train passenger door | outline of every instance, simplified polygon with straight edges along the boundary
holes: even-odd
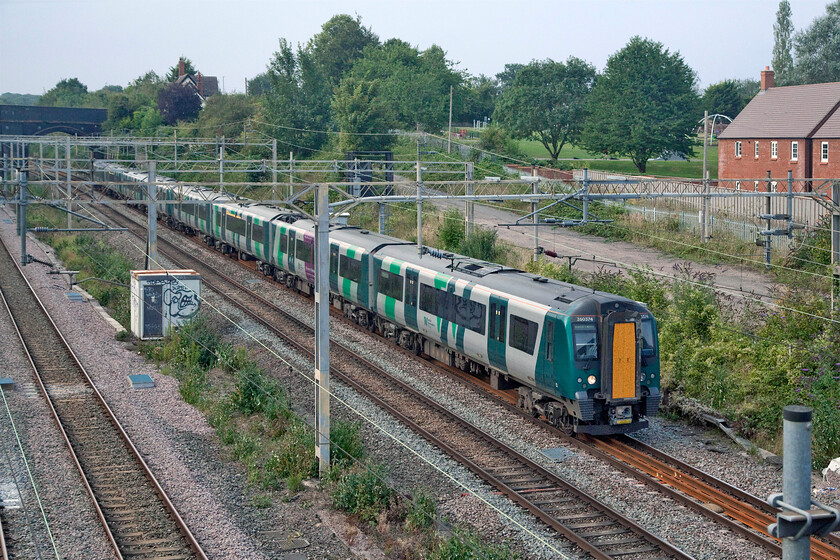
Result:
[[[536,381],[537,387],[553,392],[559,391],[559,387],[556,385],[555,374],[557,342],[555,338],[555,333],[558,325],[556,325],[557,319],[551,313],[547,313],[544,325],[543,332],[542,342],[540,346],[536,376]]]
[[[339,245],[330,243],[329,277],[330,290],[334,292],[339,292],[338,283],[339,250]]]
[[[295,260],[295,249],[296,241],[295,230],[290,228],[288,231],[288,239],[287,256],[288,268],[292,273],[296,273]]]
[[[507,305],[509,300],[491,294],[490,299],[490,306],[487,341],[488,341],[488,359],[492,367],[501,371],[507,371],[506,360]]]
[[[418,296],[419,286],[419,271],[406,267],[405,299],[404,302],[404,315],[407,326],[415,330],[418,328],[417,317]]]

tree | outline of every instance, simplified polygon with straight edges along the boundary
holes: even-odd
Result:
[[[708,110],[710,115],[715,114],[722,114],[734,119],[740,111],[744,108],[751,98],[743,95],[737,83],[733,80],[726,80],[709,86],[705,91],[702,99],[703,109]]]
[[[464,96],[462,92],[463,76],[452,68],[452,63],[446,59],[444,52],[437,44],[422,52],[402,40],[390,39],[380,46],[368,47],[349,74],[358,80],[379,80],[381,94],[384,100],[393,106],[397,124],[408,128],[421,127],[426,130],[437,131],[446,126],[449,114],[450,87],[454,88],[453,114],[458,114],[463,106]]]
[[[358,79],[350,76],[342,80],[333,98],[332,111],[340,131],[339,140],[339,148],[342,152],[357,151],[372,151],[387,150],[393,143],[395,137],[387,132],[393,123],[389,106],[379,94],[379,82]]]
[[[779,4],[776,23],[773,25],[774,39],[772,66],[775,72],[775,80],[778,85],[787,85],[792,83],[794,66],[791,54],[792,36],[794,28],[791,19],[791,8],[788,0],[782,0]]]
[[[514,138],[536,138],[546,149],[555,162],[566,142],[576,142],[582,130],[585,117],[586,100],[595,82],[596,72],[593,66],[578,58],[571,57],[564,63],[549,60],[532,62],[517,72],[512,85],[504,89],[497,100],[493,121],[508,130]]]
[[[494,78],[483,75],[476,77],[469,77],[463,90],[464,99],[462,111],[455,113],[455,119],[460,122],[476,120],[481,120],[491,117],[494,111],[496,99],[499,93],[499,88],[498,81]]]
[[[296,53],[285,39],[281,39],[279,49],[270,63],[267,72],[271,85],[261,98],[265,120],[269,124],[262,129],[264,133],[276,139],[290,149],[317,150],[326,142],[327,136],[325,132],[329,126],[329,116],[331,93],[331,87],[319,67],[314,61],[310,52],[299,47]]]
[[[589,97],[587,122],[583,134],[583,145],[591,151],[630,157],[640,172],[645,173],[647,160],[668,151],[684,154],[690,153],[699,109],[695,74],[678,53],[672,54],[660,43],[634,36],[625,47],[609,58],[604,73],[599,77]]]
[[[180,121],[192,121],[197,117],[201,109],[201,100],[195,91],[190,87],[175,83],[171,83],[159,92],[157,105],[164,123],[168,125],[173,125]]]
[[[840,81],[840,0],[836,0],[826,6],[826,15],[815,19],[809,28],[797,33],[794,39],[794,47],[796,56],[795,73],[797,83],[804,84],[819,83]]]
[[[321,71],[331,85],[337,85],[346,73],[361,56],[366,47],[380,44],[378,38],[369,28],[362,27],[360,16],[354,19],[344,13],[333,17],[323,24],[321,32],[314,36],[308,44],[307,49],[310,53],[315,64],[319,66]]]
[[[179,64],[169,68],[169,70],[166,76],[166,81],[171,82],[175,82],[179,77],[179,69],[180,59],[184,59],[185,69],[185,74],[190,75],[194,75],[198,73],[197,69],[194,66],[190,59],[182,56],[179,60]]]
[[[517,73],[526,66],[524,64],[516,63],[510,63],[504,65],[504,70],[496,75],[496,77],[499,83],[500,90],[503,90],[513,84]]]
[[[38,100],[37,105],[42,106],[65,107],[83,107],[88,93],[87,87],[76,78],[62,79],[52,88],[43,94]]]
[[[258,107],[257,102],[254,98],[243,94],[223,94],[219,93],[208,98],[192,129],[196,131],[199,136],[223,136],[227,138],[237,138],[243,134],[243,125],[247,125],[247,120],[254,116]]]

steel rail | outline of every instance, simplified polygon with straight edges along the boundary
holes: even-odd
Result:
[[[285,341],[299,353],[314,359],[313,349],[298,342],[257,310],[269,309],[311,333],[312,328],[269,301],[169,240],[158,236],[159,251],[177,266],[184,268],[192,268],[201,274],[203,283],[227,301],[243,311]],[[691,556],[671,545],[592,497],[571,485],[423,395],[349,348],[334,342],[332,344],[349,353],[380,377],[384,378],[428,407],[462,425],[484,440],[559,487],[562,491],[574,494],[576,498],[594,505],[607,518],[631,531],[670,557],[682,560],[690,560]],[[344,382],[369,398],[430,442],[439,447],[478,476],[496,488],[513,501],[532,513],[544,523],[598,559],[607,560],[614,558],[563,524],[526,497],[524,493],[518,492],[498,477],[489,472],[450,445],[421,426],[373,392],[354,380],[347,374],[335,368],[333,373]],[[146,229],[130,219],[109,209],[107,215],[134,232],[142,233]],[[213,282],[209,278],[216,278],[230,286],[224,287]],[[236,297],[237,293],[246,295],[248,301],[244,302]],[[252,308],[253,301],[260,304]],[[340,315],[331,309],[335,315]]]
[[[9,249],[4,240],[0,237],[0,244],[3,250],[0,254],[0,258],[4,259],[8,256],[16,271],[52,331],[62,343],[62,347],[59,351],[64,351],[71,360],[102,407],[106,415],[135,459],[169,514],[175,522],[192,551],[199,560],[208,560],[206,555],[156,478],[100,392],[46,309]],[[9,313],[21,344],[34,373],[36,382],[44,396],[89,495],[99,518],[106,532],[107,538],[118,558],[123,559],[122,554],[91,485],[49,394],[16,320],[4,296],[3,303]]]

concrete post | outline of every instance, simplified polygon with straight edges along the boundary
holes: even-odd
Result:
[[[276,190],[277,188],[277,143],[276,139],[272,139],[272,193],[272,200],[275,201],[277,200]]]
[[[146,270],[150,270],[157,267],[157,240],[156,236],[157,218],[156,172],[156,161],[148,161],[148,168],[148,241],[147,245]]]
[[[177,129],[175,129],[174,134],[173,146],[174,150],[174,164],[176,169],[177,169],[178,163],[178,146]]]
[[[422,247],[422,201],[421,197],[422,189],[422,170],[420,158],[419,144],[418,142],[417,147],[416,176],[417,186],[416,204],[417,210],[417,241],[418,259],[422,259],[423,252]]]
[[[377,202],[378,210],[379,226],[378,230],[380,234],[386,234],[386,204],[382,202],[378,203]]]
[[[765,269],[771,269],[771,246],[772,242],[770,233],[772,225],[772,222],[770,218],[772,211],[771,200],[772,202],[772,197],[768,196],[765,199],[765,210],[768,217],[766,221],[766,226],[767,234],[764,239]],[[771,174],[768,170],[767,175],[766,192],[770,192],[771,180],[770,182]]]
[[[806,511],[811,509],[811,466],[812,408],[791,404],[783,409],[783,498],[785,503]],[[810,556],[810,539],[806,536],[797,540],[788,537],[783,539],[783,560],[808,560]]]
[[[66,204],[67,214],[67,228],[72,229],[72,214],[70,214],[72,207],[71,198],[72,200],[71,183],[72,179],[71,156],[71,150],[70,137],[67,137],[65,143],[65,152],[66,194],[67,200]]]
[[[316,246],[315,250],[316,260],[316,285],[315,302],[316,324],[315,343],[316,427],[317,431],[316,453],[319,463],[319,473],[322,479],[329,469],[330,459],[330,422],[329,369],[330,365],[329,354],[329,257],[330,253],[329,234],[329,187],[320,183],[317,187],[316,202]]]
[[[788,237],[792,237],[793,229],[793,183],[792,170],[789,170],[787,180],[787,197],[788,233]]]
[[[293,196],[294,184],[294,163],[293,152],[290,151],[289,162],[290,160],[289,169],[289,178],[287,198],[289,199]]]
[[[222,135],[219,150],[219,191],[222,192],[224,191],[224,153],[225,137]]]
[[[474,202],[471,200],[467,200],[465,204],[465,236],[468,237],[474,233]],[[474,166],[473,162],[468,162],[466,165],[466,179],[467,183],[466,188],[466,193],[469,197],[474,195],[474,184],[472,183],[474,176]]]
[[[21,266],[26,266],[28,259],[26,243],[27,237],[27,227],[26,208],[28,200],[27,183],[28,173],[26,169],[19,170],[19,211],[18,228],[21,239]]]

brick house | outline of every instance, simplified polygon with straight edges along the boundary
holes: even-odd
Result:
[[[811,190],[812,183],[806,179],[840,178],[840,82],[780,87],[774,87],[774,72],[767,67],[761,74],[760,91],[718,138],[718,176],[720,180],[738,180],[734,187],[746,190],[766,190],[765,183],[756,180],[770,176],[775,179],[786,179],[789,169],[796,181],[796,190]]]

